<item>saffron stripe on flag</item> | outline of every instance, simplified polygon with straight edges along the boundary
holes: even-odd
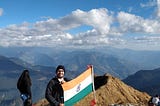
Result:
[[[92,74],[92,71],[90,67],[89,69],[84,72],[76,78],[70,81],[63,84],[62,85],[64,91],[70,89],[74,87],[80,82],[81,82],[87,78],[88,76]]]

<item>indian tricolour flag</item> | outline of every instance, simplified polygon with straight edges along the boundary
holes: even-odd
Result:
[[[93,91],[94,88],[93,83],[94,85],[93,70],[91,65],[90,67],[80,75],[74,79],[70,81],[63,84],[62,85],[64,92],[64,100],[65,106],[71,106],[73,105],[80,100]]]

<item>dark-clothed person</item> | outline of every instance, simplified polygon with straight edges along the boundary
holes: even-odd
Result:
[[[23,99],[23,102],[24,106],[32,106],[32,98],[31,91],[31,87],[32,83],[31,85],[31,79],[29,73],[29,71],[28,70],[24,70],[19,78],[17,84],[17,88],[19,89],[21,96],[20,94],[22,101]]]
[[[64,77],[65,69],[63,65],[59,65],[58,67],[57,65],[56,72],[56,76],[50,80],[48,84],[46,89],[45,96],[48,101],[50,104],[50,106],[64,106],[64,98],[63,89],[61,85],[62,84],[67,81],[69,80],[65,78]]]

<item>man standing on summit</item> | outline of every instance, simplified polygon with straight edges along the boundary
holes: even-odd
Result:
[[[64,106],[64,98],[63,89],[61,85],[62,84],[67,81],[69,80],[65,78],[64,79],[65,67],[62,65],[58,65],[56,69],[56,76],[50,80],[47,86],[45,94],[45,98],[47,99],[50,104],[50,106]]]

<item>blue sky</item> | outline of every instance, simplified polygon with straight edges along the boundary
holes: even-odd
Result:
[[[8,47],[17,46],[33,46],[54,47],[60,47],[89,48],[102,46],[103,47],[111,46],[121,48],[126,48],[140,50],[160,50],[160,0],[11,0],[1,0],[0,5],[0,46]]]

